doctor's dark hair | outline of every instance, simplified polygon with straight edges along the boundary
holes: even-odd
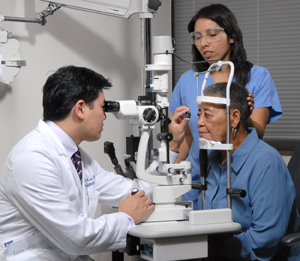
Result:
[[[218,26],[224,28],[224,30],[227,35],[227,40],[233,39],[234,43],[230,44],[231,48],[230,53],[230,59],[234,64],[236,69],[234,73],[237,82],[245,86],[248,82],[251,76],[251,69],[253,64],[247,61],[247,56],[246,51],[243,44],[243,36],[238,24],[237,20],[234,14],[225,6],[221,4],[211,4],[213,5],[206,6],[200,9],[194,16],[189,23],[187,28],[190,33],[194,31],[196,21],[200,18],[206,18],[211,20],[218,24]],[[192,50],[193,62],[203,61],[205,60],[200,53],[195,45],[192,45]],[[208,70],[209,64],[207,63],[195,63],[194,66],[195,70],[199,72]]]
[[[58,69],[56,72],[49,76],[43,88],[43,114],[44,120],[59,121],[65,119],[69,114],[74,105],[80,100],[82,100],[88,104],[89,108],[93,109],[93,103],[102,91],[112,86],[112,85],[106,78],[90,69],[82,67],[70,66],[66,66]]]
[[[233,82],[232,81],[230,88],[230,109],[236,109],[240,111],[240,123],[244,129],[248,129],[247,121],[251,114],[251,111],[247,101],[248,95],[248,91],[243,85]],[[217,83],[209,86],[204,89],[203,94],[206,96],[210,95],[219,97],[226,98],[226,96],[227,82],[223,82],[221,83]],[[224,109],[226,109],[226,107],[224,104]]]

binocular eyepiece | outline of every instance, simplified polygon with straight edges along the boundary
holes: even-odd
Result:
[[[104,112],[118,112],[120,109],[120,103],[115,101],[105,101],[104,110]]]

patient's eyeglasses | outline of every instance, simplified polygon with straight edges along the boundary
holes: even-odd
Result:
[[[192,44],[197,45],[201,44],[203,37],[205,37],[206,41],[210,43],[216,42],[222,39],[224,36],[225,35],[224,28],[218,27],[216,28],[212,28],[199,32],[198,31],[192,32],[190,34]]]

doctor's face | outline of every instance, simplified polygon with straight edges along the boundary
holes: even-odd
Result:
[[[88,141],[94,141],[99,139],[103,130],[104,123],[103,123],[106,118],[106,115],[104,111],[105,100],[104,93],[100,91],[98,98],[93,102],[93,106],[89,107],[86,112],[85,119],[85,140]]]

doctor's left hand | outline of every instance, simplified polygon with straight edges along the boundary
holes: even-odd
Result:
[[[119,212],[123,212],[129,215],[133,220],[135,224],[137,224],[144,220],[154,209],[155,207],[154,205],[150,205],[152,204],[152,200],[148,198],[143,190],[139,190],[135,195],[131,195],[131,193],[124,199],[120,201],[119,210]]]

